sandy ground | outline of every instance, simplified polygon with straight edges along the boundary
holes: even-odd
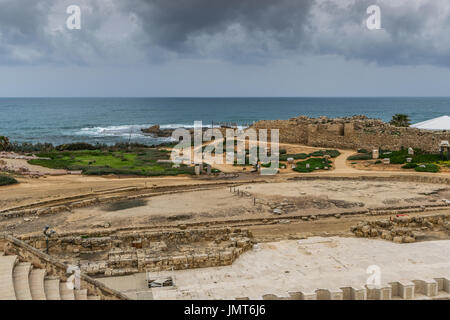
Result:
[[[75,175],[65,175],[63,176],[47,176],[36,179],[25,176],[16,176],[20,183],[19,185],[7,186],[0,187],[0,210],[12,207],[28,204],[42,200],[49,200],[57,198],[62,198],[84,193],[88,193],[93,191],[134,186],[167,186],[187,184],[208,183],[217,178],[208,178],[187,176],[167,177],[121,177],[113,176],[99,177]],[[252,174],[246,172],[250,170],[249,166],[244,172],[243,168],[230,165],[224,165],[219,168],[225,172],[240,172],[239,176],[231,180],[249,180],[262,179],[271,181],[286,178],[305,175],[355,176],[368,175],[376,176],[403,175],[418,175],[418,172],[406,171],[402,169],[398,171],[374,170],[359,170],[351,166],[346,160],[349,155],[354,154],[354,150],[339,150],[342,154],[334,160],[334,169],[327,171],[325,170],[312,173],[298,173],[294,172],[290,169],[282,170],[281,173],[275,176],[262,176],[256,173]],[[289,153],[300,152],[310,152],[322,149],[292,144],[280,144],[280,148],[286,148]],[[435,174],[431,173],[420,173],[420,175],[427,176],[440,176],[449,177],[449,173],[445,172]],[[43,172],[51,169],[36,167]],[[6,159],[9,160],[26,162],[25,160],[15,159]]]
[[[319,212],[339,212],[386,206],[418,205],[443,199],[450,199],[448,186],[402,182],[338,181],[313,180],[309,181],[287,181],[290,177],[306,176],[358,177],[362,175],[378,176],[401,175],[417,175],[417,173],[400,171],[391,172],[358,170],[349,166],[345,159],[355,151],[349,150],[339,150],[342,154],[334,160],[335,166],[334,170],[300,174],[291,171],[274,176],[262,176],[256,173],[241,173],[235,177],[224,179],[203,176],[197,177],[188,176],[166,177],[126,177],[108,176],[102,177],[75,175],[48,176],[37,179],[28,177],[18,177],[20,184],[0,187],[0,210],[50,200],[62,205],[67,197],[82,195],[87,198],[100,191],[130,187],[174,187],[182,185],[212,184],[226,181],[245,185],[237,188],[248,193],[247,197],[238,197],[226,187],[209,191],[186,192],[148,198],[137,205],[133,205],[126,209],[113,209],[103,206],[80,209],[37,219],[24,224],[22,219],[7,220],[0,223],[0,230],[5,229],[7,224],[16,224],[15,232],[29,232],[41,229],[43,224],[48,223],[56,227],[67,229],[76,228],[89,228],[97,222],[109,222],[115,227],[130,225],[157,225],[161,223],[174,222],[178,223],[236,219],[273,217],[272,209],[263,202],[277,202],[287,199],[295,203],[298,208],[286,214],[315,214]],[[280,144],[280,148],[286,148],[288,153],[309,152],[322,149],[292,144]],[[449,177],[447,173],[420,173],[425,176],[442,176]],[[266,183],[246,183],[249,181],[261,181]],[[254,198],[263,201],[255,205]]]
[[[379,207],[385,205],[407,205],[415,202],[424,204],[430,200],[434,200],[450,197],[450,187],[444,185],[424,184],[408,182],[382,182],[360,181],[336,181],[319,180],[315,181],[304,181],[262,184],[245,185],[241,188],[257,197],[272,197],[299,198],[314,197],[318,199],[333,200],[341,200],[353,203],[363,203],[365,208]],[[434,197],[426,197],[433,194],[437,195]]]
[[[27,160],[21,159],[15,159],[1,158],[1,162],[2,160],[8,167],[13,168],[25,168],[32,173],[36,173],[42,175],[56,175],[67,174],[67,170],[57,169],[53,169],[29,164]]]
[[[154,226],[165,224],[192,223],[214,221],[230,221],[245,219],[256,219],[273,218],[288,219],[292,216],[301,215],[314,215],[325,213],[359,212],[363,209],[402,207],[413,205],[440,204],[443,198],[450,199],[450,189],[447,185],[424,184],[404,182],[346,181],[309,180],[252,184],[246,184],[236,187],[217,187],[213,189],[158,195],[144,199],[123,201],[85,208],[75,209],[71,212],[64,212],[39,217],[23,224],[23,218],[15,218],[0,222],[0,230],[4,230],[11,224],[16,224],[14,231],[18,233],[40,230],[42,225],[49,224],[60,232],[77,229],[88,229],[97,224],[106,222],[116,229],[126,226]],[[296,205],[281,215],[274,215],[273,208],[286,201]],[[323,232],[334,227],[328,223],[322,225],[318,222],[317,232]],[[236,190],[247,194],[239,197]],[[344,226],[347,231],[349,226]]]
[[[243,297],[260,300],[264,294],[273,294],[283,297],[288,296],[288,292],[312,292],[318,289],[332,289],[349,286],[361,287],[365,285],[369,275],[366,273],[368,266],[375,265],[379,267],[382,284],[399,281],[422,280],[441,277],[450,277],[450,240],[424,242],[408,244],[397,244],[381,240],[337,237],[314,237],[302,240],[274,242],[259,244],[258,248],[243,254],[230,266],[152,273],[148,274],[150,279],[166,276],[172,276],[176,287],[145,289],[145,273],[122,278],[102,278],[101,281],[112,287],[130,293],[150,291],[155,299],[233,299]]]

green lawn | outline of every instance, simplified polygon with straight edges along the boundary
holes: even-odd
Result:
[[[440,166],[450,166],[450,161],[446,161],[441,160],[440,154],[435,154],[427,153],[419,149],[414,149],[414,155],[409,155],[407,149],[402,149],[404,150],[392,151],[382,150],[380,153],[380,159],[387,158],[389,158],[391,164],[402,164],[402,169],[413,169],[419,172],[437,172],[440,170]],[[351,156],[346,159],[350,160],[370,160],[372,157],[370,153],[362,153],[360,149],[358,154]],[[407,162],[407,158],[412,158],[410,163]],[[376,163],[381,163],[381,159],[380,161]]]
[[[87,150],[77,151],[55,151],[37,154],[38,157],[50,159],[35,159],[27,161],[31,164],[55,169],[82,170],[83,174],[93,175],[116,174],[125,174],[151,176],[162,175],[193,174],[193,168],[185,166],[180,166],[180,168],[172,168],[172,163],[156,163],[160,159],[169,159],[170,155],[169,151],[147,148],[142,148],[130,152],[118,151]]]

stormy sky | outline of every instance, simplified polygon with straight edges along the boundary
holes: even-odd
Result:
[[[0,0],[0,96],[268,96],[448,96],[450,81],[450,0]],[[67,9],[71,4],[81,7],[81,30],[70,30],[66,27]],[[365,11],[371,4],[381,7],[381,30],[369,30],[365,23],[369,16]]]

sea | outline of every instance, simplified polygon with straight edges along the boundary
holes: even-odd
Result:
[[[424,97],[404,98],[400,97],[336,98],[308,98],[303,98],[0,98],[0,135],[9,137],[11,141],[32,143],[47,142],[56,145],[74,142],[81,142],[113,144],[117,142],[133,142],[151,145],[166,142],[171,138],[156,138],[142,133],[141,129],[158,123],[162,128],[193,127],[194,121],[202,121],[204,126],[215,126],[220,123],[230,123],[244,127],[258,120],[287,119],[303,115],[313,117],[326,116],[331,118],[358,115],[389,121],[394,114],[399,113],[408,114],[413,124],[436,117],[450,114],[450,97]]]

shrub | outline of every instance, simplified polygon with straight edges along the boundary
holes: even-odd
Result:
[[[406,162],[406,158],[408,158],[408,156],[404,155],[397,155],[390,157],[390,163],[393,164],[402,164]]]
[[[299,172],[311,172],[315,170],[317,169],[315,168],[322,169],[326,166],[331,168],[331,163],[329,160],[322,158],[312,158],[305,161],[300,161],[296,163],[296,167],[292,170]],[[309,164],[309,168],[306,167],[307,164]]]
[[[286,154],[287,152],[287,150],[285,149],[279,149],[279,154],[281,155],[282,154]]]
[[[406,163],[406,164],[401,167],[401,168],[406,169],[412,169],[417,167],[418,165],[415,163]]]
[[[56,150],[61,151],[71,151],[90,150],[95,150],[98,148],[88,143],[80,142],[76,142],[78,143],[73,143],[60,145],[56,147]]]
[[[428,163],[427,164],[417,165],[419,166],[415,167],[415,171],[420,172],[430,172],[434,173],[438,172],[440,168],[437,165]]]
[[[365,149],[358,149],[357,152],[360,153],[368,153],[370,152]]]
[[[5,136],[0,136],[0,151],[5,151],[9,150],[10,146],[10,144],[9,139]]]
[[[340,154],[340,152],[336,150],[318,150],[320,151],[316,151],[309,154],[309,156],[313,156],[318,157],[326,155],[328,155],[333,158],[338,157]]]
[[[347,160],[368,160],[372,159],[372,155],[367,153],[363,153],[354,155],[348,157]]]
[[[4,175],[0,175],[0,186],[9,185],[15,184],[19,182],[15,179],[9,176]]]

